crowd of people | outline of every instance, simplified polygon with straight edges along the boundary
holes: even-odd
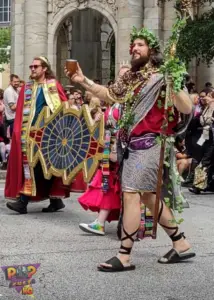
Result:
[[[134,242],[141,236],[139,226],[142,215],[149,218],[148,227],[144,226],[143,236],[151,236],[151,216],[156,212],[158,171],[160,167],[161,147],[156,141],[162,134],[163,122],[165,118],[164,102],[166,97],[166,85],[163,75],[158,72],[159,68],[163,61],[158,39],[144,27],[137,34],[134,30],[131,35],[131,45],[130,52],[132,56],[131,65],[121,66],[117,78],[106,86],[102,86],[99,79],[91,80],[86,77],[78,65],[76,73],[72,75],[65,67],[65,73],[72,83],[80,85],[82,90],[69,87],[66,91],[56,79],[47,58],[42,56],[35,57],[30,67],[31,81],[27,83],[21,82],[17,75],[11,75],[10,84],[6,90],[2,91],[0,107],[2,132],[0,137],[2,168],[6,168],[8,156],[9,160],[5,191],[6,198],[18,200],[14,202],[7,202],[8,208],[21,214],[26,214],[29,201],[36,201],[50,198],[50,203],[47,208],[43,208],[42,212],[54,212],[64,208],[63,198],[69,197],[70,191],[86,191],[78,200],[82,207],[98,213],[96,220],[89,224],[83,223],[79,225],[80,229],[89,233],[101,235],[105,235],[105,222],[121,219],[118,235],[122,242],[117,256],[99,265],[98,270],[106,272],[112,272],[134,270],[135,266],[130,263],[130,255]],[[42,110],[47,105],[53,114],[67,100],[71,109],[80,110],[83,104],[88,105],[93,121],[98,122],[103,115],[105,122],[105,147],[103,153],[103,158],[88,188],[83,181],[83,177],[80,172],[72,184],[72,187],[64,185],[61,178],[54,176],[49,179],[45,178],[41,161],[37,162],[34,169],[30,168],[27,150],[31,127],[35,125]],[[173,120],[170,121],[170,106],[167,111],[168,122],[165,136],[176,136],[175,144],[171,145],[170,153],[176,152],[176,160],[178,172],[182,179],[182,186],[188,186],[191,193],[200,194],[201,192],[214,191],[214,89],[211,83],[207,83],[201,92],[197,93],[194,84],[187,75],[183,83],[183,88],[177,93],[173,93]],[[172,211],[161,197],[159,201],[160,208],[158,216],[158,222],[172,241],[172,249],[157,261],[162,264],[175,263],[194,257],[195,253],[189,252],[190,244],[178,227]],[[172,190],[171,195],[175,198],[180,191],[177,182],[172,182],[169,174],[162,172],[160,182],[168,182]],[[176,172],[173,168],[173,158],[171,154],[168,164],[172,172]],[[145,212],[146,208],[151,212],[147,216]]]
[[[184,177],[182,184],[185,187],[189,187],[189,191],[195,194],[199,194],[202,192],[214,192],[214,115],[214,89],[211,83],[207,82],[202,90],[198,93],[193,82],[187,78],[187,88],[193,103],[193,116],[187,130],[184,135],[182,135],[177,143],[178,148],[177,159],[178,168],[180,175]]]
[[[214,109],[214,88],[210,82],[207,82],[202,90],[198,92],[195,85],[188,75],[186,78],[186,86],[193,103],[194,111],[192,119],[186,132],[176,141],[177,163],[178,170],[182,180],[182,186],[189,188],[189,191],[195,194],[199,194],[202,192],[214,192],[214,141],[213,137]],[[0,88],[0,155],[1,169],[6,170],[9,155],[15,117],[17,100],[20,91],[25,82],[16,75],[11,73],[9,86],[4,91]],[[88,104],[93,117],[98,112],[105,112],[106,108],[106,104],[100,99],[96,97],[91,93],[86,91],[84,95],[82,90],[73,88],[65,89],[65,91],[68,101],[70,107],[79,110],[83,104]],[[121,69],[127,70],[130,66],[124,65]],[[110,80],[107,86],[109,86],[115,82]],[[100,80],[94,79],[94,83],[100,83]]]

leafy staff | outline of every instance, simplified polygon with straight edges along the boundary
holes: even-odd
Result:
[[[155,240],[157,233],[157,228],[160,202],[161,198],[162,184],[162,180],[164,165],[169,167],[168,163],[166,154],[168,153],[171,146],[173,146],[173,141],[169,142],[166,134],[168,126],[169,119],[168,110],[169,107],[172,107],[173,99],[173,93],[178,93],[182,89],[182,85],[184,80],[184,75],[187,73],[185,63],[181,61],[176,57],[176,53],[177,45],[179,41],[181,31],[184,29],[187,23],[187,19],[191,17],[191,13],[192,1],[184,0],[178,0],[175,5],[176,15],[177,16],[176,21],[172,29],[172,34],[167,43],[166,47],[164,51],[164,65],[160,68],[160,72],[164,75],[166,83],[166,93],[164,109],[164,121],[162,125],[162,130],[163,130],[160,141],[161,145],[160,158],[159,165],[157,186],[156,193],[156,198],[153,231],[152,235]],[[177,203],[176,202],[175,208],[180,212],[182,211],[181,206],[180,199],[176,199]],[[169,202],[168,199],[164,199],[166,203]]]

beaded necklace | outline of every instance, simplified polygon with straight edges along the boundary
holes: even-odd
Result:
[[[120,133],[120,137],[123,141],[127,141],[128,133],[130,126],[134,124],[134,120],[135,116],[134,111],[140,99],[144,89],[150,79],[152,75],[158,71],[158,69],[151,66],[151,65],[148,64],[139,72],[141,76],[138,78],[138,82],[133,83],[128,89],[125,97],[125,101],[122,108],[123,113],[122,114],[121,120],[119,121]]]

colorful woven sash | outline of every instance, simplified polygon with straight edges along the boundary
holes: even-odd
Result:
[[[24,182],[22,190],[21,189],[20,194],[25,194],[23,195],[31,196],[32,194],[32,186],[33,184],[31,176],[30,168],[28,163],[27,152],[27,129],[31,110],[31,106],[33,87],[33,82],[30,82],[26,84],[25,89],[25,96],[23,110],[23,115],[21,133],[21,140],[22,158],[23,164],[24,178]]]
[[[148,238],[152,238],[153,221],[153,217],[149,209],[142,203],[141,206],[141,218],[140,227],[137,236],[140,239]]]
[[[103,192],[107,192],[109,189],[109,175],[110,173],[109,168],[109,164],[110,148],[111,134],[110,130],[106,130],[105,133],[105,147],[103,152],[102,165],[102,188]]]

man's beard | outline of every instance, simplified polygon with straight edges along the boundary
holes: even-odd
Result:
[[[37,74],[33,74],[33,72],[30,76],[30,79],[36,80],[37,78]]]
[[[143,67],[149,62],[149,57],[147,56],[141,56],[140,58],[136,59],[132,58],[131,63],[131,70],[132,72],[136,72],[140,70]]]
[[[13,89],[16,90],[19,88],[19,85],[15,86],[17,85],[12,85]]]
[[[42,76],[34,73],[30,75],[30,79],[37,81],[39,81]]]

